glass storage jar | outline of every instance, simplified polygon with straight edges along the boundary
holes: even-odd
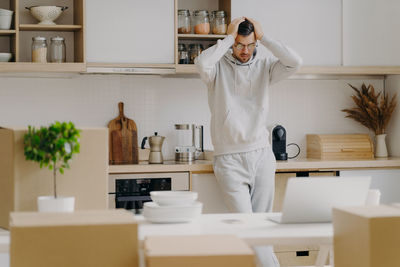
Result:
[[[227,29],[226,18],[226,12],[224,11],[213,11],[212,14],[212,33],[215,34],[226,34]]]
[[[178,44],[178,52],[179,64],[189,64],[189,57],[188,52],[186,48],[185,44]]]
[[[203,50],[204,49],[202,44],[190,44],[189,47],[189,52],[190,64],[194,64],[194,61],[196,57],[200,55]]]
[[[47,40],[45,37],[37,36],[32,38],[32,44],[31,48],[32,56],[32,62],[41,63],[46,63],[47,61]]]
[[[66,62],[66,54],[65,39],[62,37],[56,36],[58,37],[55,37],[51,38],[50,49],[50,62],[55,63],[61,63]]]
[[[194,33],[197,34],[209,34],[210,32],[210,24],[208,11],[204,10],[197,10],[195,11],[194,12]]]
[[[191,33],[191,29],[190,14],[189,10],[187,10],[181,9],[183,10],[178,10],[178,33],[183,34],[187,34]]]

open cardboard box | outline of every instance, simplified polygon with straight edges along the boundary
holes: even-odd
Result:
[[[235,236],[231,235],[192,235],[190,236],[150,236],[146,238],[144,242],[145,258],[147,267],[199,267],[203,266],[212,267],[219,267],[223,266],[236,267],[255,267],[255,258],[254,253],[250,247],[242,240]]]
[[[334,259],[335,267],[381,267],[400,266],[400,209],[397,207],[381,205],[382,206],[369,206],[353,207],[333,208],[334,240]]]
[[[10,266],[15,267],[71,267],[84,267],[88,266],[105,267],[138,267],[138,239],[137,224],[132,213],[124,210],[91,210],[89,211],[79,211],[71,213],[49,213],[27,212],[15,212],[10,214]]]
[[[13,211],[33,211],[37,210],[37,197],[43,195],[53,195],[53,172],[44,167],[41,169],[37,162],[29,161],[25,160],[23,140],[28,128],[0,128],[0,228],[8,228],[9,220],[9,213]],[[57,174],[57,193],[61,196],[75,196],[75,210],[94,209],[107,209],[108,185],[108,132],[107,128],[81,128],[80,147],[80,153],[73,156],[70,165],[70,169],[66,169],[63,175]]]

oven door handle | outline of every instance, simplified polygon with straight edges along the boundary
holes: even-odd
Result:
[[[116,200],[117,202],[122,201],[151,201],[151,197],[149,196],[116,196]]]

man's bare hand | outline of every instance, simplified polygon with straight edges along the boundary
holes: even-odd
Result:
[[[252,23],[254,27],[255,38],[258,40],[261,40],[264,34],[262,30],[262,28],[260,24],[260,23],[253,19],[247,17],[244,19],[246,19]]]
[[[244,17],[241,17],[234,19],[229,25],[227,30],[227,34],[230,35],[231,35],[236,39],[238,32],[238,28],[240,23],[244,21],[245,19]]]

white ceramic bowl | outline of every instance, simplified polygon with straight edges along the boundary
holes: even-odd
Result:
[[[197,192],[185,191],[154,191],[150,192],[151,199],[159,205],[162,206],[169,206],[186,205],[191,204],[196,200],[198,196]]]
[[[201,202],[194,202],[190,205],[178,206],[160,206],[154,202],[145,202],[143,209],[143,215],[145,219],[151,222],[156,223],[178,223],[189,222],[199,217],[202,211],[202,206],[203,206]]]
[[[29,7],[24,7],[30,11],[33,17],[40,21],[39,24],[46,25],[55,25],[57,24],[53,22],[61,15],[62,12],[68,8],[69,7],[57,6],[33,6]]]
[[[12,13],[5,13],[7,12],[1,13],[0,14],[0,29],[3,30],[9,30],[11,26],[13,14],[13,11],[9,11]],[[7,11],[9,10],[4,10]]]
[[[9,16],[13,14],[14,11],[9,10],[5,9],[1,9],[0,7],[0,15],[9,15]]]
[[[0,62],[9,62],[12,57],[12,54],[10,53],[0,53]]]

